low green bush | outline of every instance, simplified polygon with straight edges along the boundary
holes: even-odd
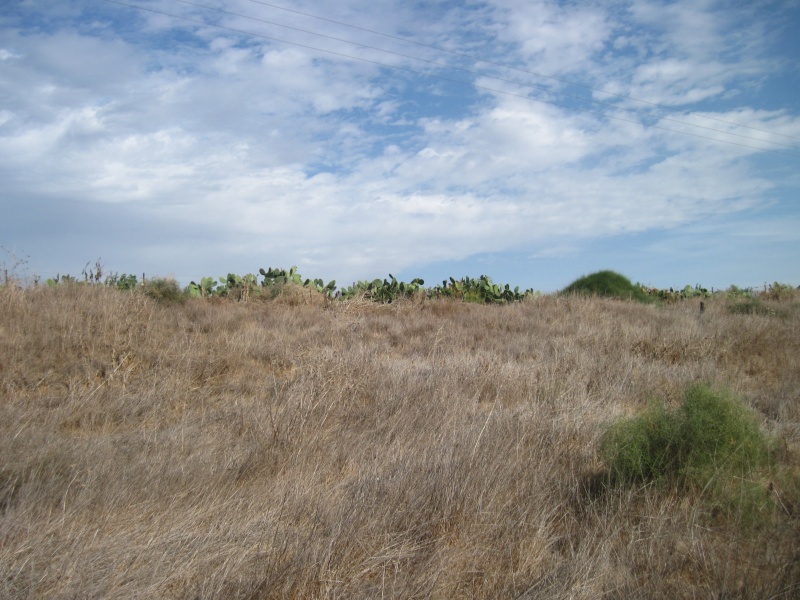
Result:
[[[754,298],[727,303],[727,310],[730,314],[739,315],[747,315],[767,317],[772,317],[784,320],[791,319],[800,313],[800,301],[779,301],[767,300],[765,301],[755,298]]]
[[[582,277],[573,282],[561,292],[565,295],[580,295],[610,297],[633,300],[644,303],[649,303],[653,301],[641,288],[635,285],[626,277],[613,271],[605,270]]]
[[[156,278],[147,281],[144,285],[144,293],[149,297],[159,302],[168,304],[183,303],[186,301],[186,296],[181,289],[176,281],[170,279]]]
[[[681,407],[675,410],[667,410],[662,403],[653,403],[642,415],[613,424],[606,432],[601,443],[601,451],[608,466],[611,479],[614,483],[668,480],[684,485],[707,486],[710,480],[721,473],[749,474],[753,470],[767,465],[769,455],[767,438],[760,430],[754,414],[728,391],[716,391],[705,385],[695,385],[686,390]]]
[[[601,446],[603,455],[614,481],[640,481],[655,480],[676,474],[678,469],[678,446],[680,423],[677,413],[668,412],[662,403],[652,403],[642,415],[616,423],[610,427],[603,438]]]

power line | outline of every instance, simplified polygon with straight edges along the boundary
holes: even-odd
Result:
[[[460,71],[474,75],[517,85],[541,90],[581,101],[588,102],[626,112],[633,113],[682,125],[701,129],[754,141],[793,149],[795,145],[785,144],[712,128],[705,126],[651,114],[647,112],[629,108],[623,108],[590,98],[569,94],[531,83],[523,83],[513,80],[478,72],[468,69],[417,57],[394,51],[380,48],[359,42],[355,42],[337,37],[271,21],[185,0],[174,0],[181,3],[267,24],[276,26],[377,51],[441,67]]]
[[[432,49],[463,58],[509,69],[566,84],[605,94],[622,99],[647,104],[667,111],[690,115],[760,132],[800,141],[800,137],[789,135],[740,124],[695,112],[687,111],[613,92],[549,75],[510,65],[470,55],[438,46],[350,24],[340,21],[257,0],[246,0],[253,3],[350,28],[380,36]]]
[[[731,132],[657,115],[644,111],[621,107],[583,96],[577,96],[531,83],[522,83],[518,81],[482,73],[469,69],[409,55],[391,50],[382,49],[374,46],[300,28],[238,13],[215,7],[197,3],[189,0],[174,0],[177,2],[271,25],[344,43],[430,64],[439,67],[456,70],[480,77],[484,77],[507,83],[539,90],[577,100],[596,104],[624,112],[632,113],[669,122],[762,143],[794,149],[795,145],[771,141]]]
[[[586,113],[588,109],[584,109],[566,106],[557,102],[528,96],[477,84],[430,73],[425,73],[411,69],[338,52],[275,37],[216,24],[201,20],[165,12],[156,9],[129,4],[115,0],[104,0],[108,2],[140,10],[154,13],[225,30],[244,35],[257,37],[308,49],[366,63],[442,80],[491,92],[542,103],[550,104],[558,107]],[[670,132],[737,146],[794,157],[800,157],[798,155],[768,148],[764,148],[700,135],[684,131],[680,131],[657,125],[646,125],[638,121],[608,114],[602,111],[601,114],[608,118],[631,123]],[[400,55],[405,57],[430,63],[445,67],[465,71],[477,75],[483,76],[485,75],[464,69],[413,57]],[[357,45],[381,51],[393,53],[361,44],[344,40],[338,40]],[[222,10],[192,3],[184,0],[177,1],[215,10]],[[527,85],[514,81],[493,77],[496,79],[522,86]],[[739,137],[746,137],[713,129],[711,130],[726,135],[735,135]],[[704,127],[672,120],[677,123],[708,129]],[[304,30],[299,30],[324,37],[332,37]],[[756,141],[779,145],[783,144],[761,140]],[[245,18],[252,18],[236,13],[228,13]],[[620,109],[636,112],[631,109]],[[530,85],[528,87],[542,87]],[[552,90],[545,88],[548,92]],[[580,99],[586,101],[585,97]],[[611,106],[601,103],[605,106]]]
[[[587,113],[588,109],[584,109],[566,106],[561,103],[511,92],[430,73],[426,73],[400,66],[383,63],[368,59],[266,35],[208,22],[201,20],[174,14],[151,8],[133,5],[116,0],[104,0],[105,2],[162,15],[228,31],[243,35],[262,38],[340,57],[406,72],[416,75],[420,75],[499,94],[520,98],[531,101],[553,105],[558,107]],[[674,133],[731,145],[798,158],[800,155],[773,149],[754,146],[677,130],[657,125],[646,125],[638,121],[601,112],[602,115],[608,118]]]

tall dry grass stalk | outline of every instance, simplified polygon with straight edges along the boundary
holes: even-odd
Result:
[[[782,464],[797,466],[800,449],[800,320],[795,304],[781,317],[730,315],[723,300],[707,301],[704,314],[692,303],[660,308],[615,301],[546,297],[511,306],[482,306],[442,301],[382,305],[308,303],[300,299],[243,304],[192,300],[183,305],[162,306],[140,294],[73,284],[55,289],[0,289],[0,596],[7,598],[593,598],[796,597],[800,592],[800,489],[797,471],[764,483],[775,498],[757,527],[745,527],[734,518],[721,518],[702,495],[662,486],[602,490],[598,441],[610,420],[639,412],[653,396],[677,403],[685,386],[697,381],[728,385],[759,413],[764,428],[777,439]]]

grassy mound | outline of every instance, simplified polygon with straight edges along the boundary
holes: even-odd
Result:
[[[561,294],[570,295],[578,295],[611,297],[623,299],[630,299],[645,303],[653,301],[640,288],[631,283],[629,279],[622,275],[613,271],[605,270],[582,277],[576,280],[563,290]]]

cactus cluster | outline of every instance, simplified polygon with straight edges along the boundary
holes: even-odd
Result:
[[[199,284],[194,281],[191,281],[187,289],[190,297],[208,297],[214,295],[217,282],[211,277],[202,277]]]
[[[276,268],[270,268],[267,270],[259,269],[259,272],[264,278],[261,284],[264,287],[269,287],[289,284],[290,282],[298,285],[302,285],[302,279],[299,273],[297,273],[297,267],[293,266],[288,270]]]
[[[503,303],[521,301],[526,297],[539,294],[532,289],[521,291],[518,286],[512,289],[508,284],[504,285],[496,284],[486,275],[482,275],[478,278],[465,277],[459,280],[452,277],[429,289],[423,288],[424,280],[420,278],[413,279],[410,283],[399,281],[390,273],[388,279],[376,279],[372,281],[359,281],[341,291],[340,296],[345,299],[359,296],[379,302],[390,302],[399,297],[410,297],[423,292],[427,298],[449,298],[481,303]]]
[[[674,288],[664,289],[653,288],[637,284],[640,289],[649,297],[666,303],[674,303],[683,300],[694,298],[710,298],[714,293],[698,284],[694,286],[687,285],[682,289],[675,290]]]
[[[336,281],[332,280],[326,284],[322,279],[306,279],[303,283],[304,287],[310,288],[328,297],[333,296],[336,288]]]
[[[292,266],[289,270],[277,268],[259,269],[259,273],[263,278],[259,285],[258,276],[251,273],[241,276],[231,273],[224,277],[219,277],[217,281],[212,277],[202,277],[199,283],[192,280],[187,288],[187,292],[190,297],[231,297],[245,301],[253,294],[258,295],[263,289],[269,289],[274,294],[279,292],[282,286],[289,284],[301,285],[328,296],[333,295],[337,284],[333,280],[326,284],[320,279],[306,279],[304,282],[296,266]]]
[[[428,293],[429,297],[443,297],[460,299],[465,301],[487,303],[503,303],[521,301],[526,297],[536,295],[536,291],[532,289],[520,291],[519,285],[512,289],[509,284],[502,285],[493,283],[487,275],[481,275],[478,279],[467,277],[457,280],[452,277],[431,289]]]
[[[75,284],[79,283],[84,284],[99,285],[103,285],[121,290],[134,290],[139,284],[138,280],[136,275],[128,274],[120,274],[115,272],[108,274],[101,282],[100,278],[101,272],[98,268],[93,275],[88,275],[84,269],[84,280],[82,281],[73,276],[56,274],[54,278],[46,278],[45,283],[50,287],[56,287],[61,284]]]
[[[224,297],[234,297],[241,300],[246,300],[252,290],[257,284],[256,276],[252,274],[241,276],[231,273],[224,277],[219,277],[217,281],[212,277],[202,277],[199,283],[191,281],[187,289],[188,293],[190,297],[209,297],[213,296]]]
[[[377,302],[390,303],[399,298],[410,298],[422,293],[428,298],[450,298],[483,303],[503,303],[521,301],[526,297],[537,294],[532,288],[522,292],[518,286],[512,289],[509,285],[494,284],[486,274],[476,278],[465,277],[459,280],[452,277],[431,289],[425,289],[423,278],[414,278],[410,282],[400,281],[390,273],[387,278],[354,282],[351,286],[342,288],[337,294],[335,279],[326,284],[322,279],[303,279],[297,270],[295,265],[288,270],[278,268],[258,269],[263,278],[259,286],[255,275],[249,274],[242,277],[232,274],[217,281],[210,277],[201,278],[200,283],[192,281],[188,288],[189,295],[194,297],[229,296],[246,299],[251,291],[270,288],[273,294],[278,293],[283,285],[293,284],[312,289],[328,297],[346,299],[361,297]]]
[[[340,298],[347,299],[359,296],[378,302],[390,303],[397,298],[405,297],[406,298],[411,297],[419,292],[424,284],[424,280],[420,278],[416,278],[409,282],[398,281],[391,273],[388,279],[376,279],[370,282],[364,281],[360,281],[347,288],[343,288],[340,294]]]

